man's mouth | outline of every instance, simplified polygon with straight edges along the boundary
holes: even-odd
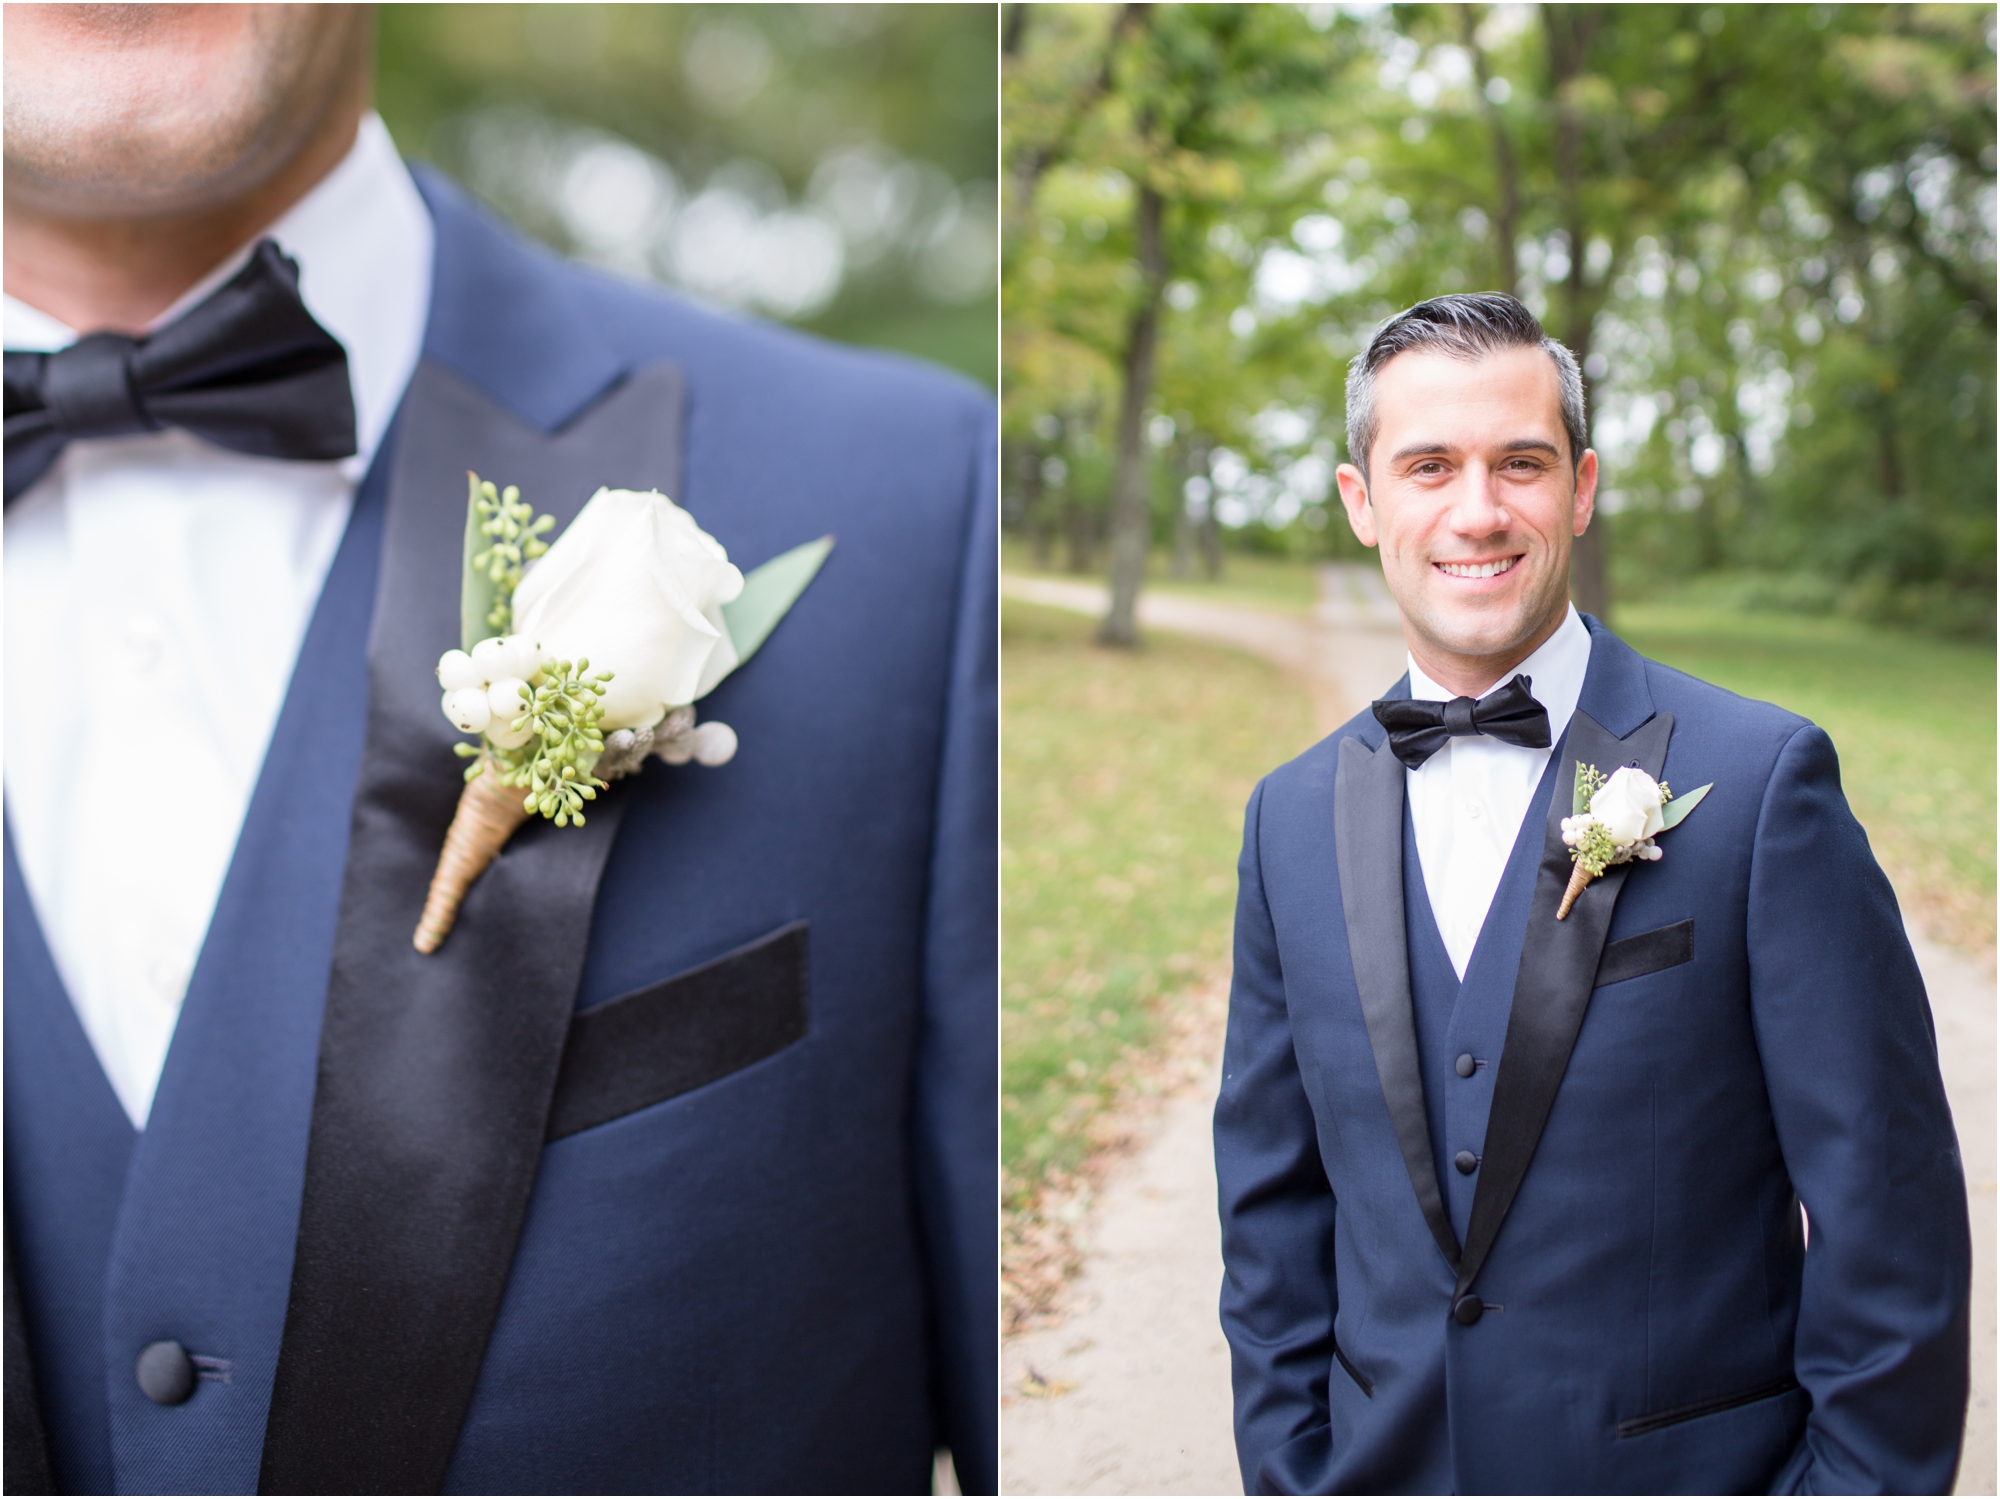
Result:
[[[1518,555],[1486,562],[1472,563],[1438,562],[1432,565],[1449,576],[1474,579],[1490,578],[1509,571],[1519,559]]]

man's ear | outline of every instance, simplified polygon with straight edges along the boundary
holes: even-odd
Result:
[[[1378,543],[1374,513],[1369,499],[1366,480],[1357,467],[1351,464],[1341,464],[1336,471],[1336,478],[1342,501],[1351,529],[1364,546],[1373,547]]]
[[[1598,477],[1598,460],[1594,450],[1586,449],[1576,469],[1572,522],[1573,536],[1580,536],[1586,531],[1594,514],[1594,506]]]

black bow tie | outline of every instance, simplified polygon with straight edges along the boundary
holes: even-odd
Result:
[[[269,239],[263,239],[239,273],[174,322],[142,339],[114,333],[95,333],[56,353],[6,351],[4,358],[4,494],[9,502],[47,471],[71,439],[112,436],[178,426],[218,446],[252,455],[303,460],[336,460],[356,453],[355,423],[345,350],[311,316],[298,295],[298,266]]]
[[[1547,710],[1531,695],[1531,678],[1517,674],[1505,685],[1477,700],[1465,695],[1443,702],[1402,699],[1378,700],[1373,705],[1374,716],[1388,729],[1391,752],[1409,769],[1418,769],[1454,736],[1486,735],[1522,747],[1545,748],[1552,744]]]

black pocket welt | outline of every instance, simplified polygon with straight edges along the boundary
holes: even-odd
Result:
[[[1336,1342],[1334,1346],[1335,1358],[1365,1396],[1372,1399],[1372,1384],[1349,1359]]]
[[[808,922],[796,921],[702,966],[575,1014],[569,1028],[550,1114],[547,1139],[556,1140],[697,1088],[771,1056],[805,1036],[808,1026]]]
[[[1664,1411],[1648,1416],[1627,1419],[1618,1423],[1614,1435],[1619,1439],[1635,1437],[1783,1395],[1799,1387],[1795,1377],[1784,1376],[1758,1387]]]
[[[1603,949],[1593,986],[1601,986],[1643,976],[1650,973],[1691,961],[1694,955],[1692,918],[1610,943]]]

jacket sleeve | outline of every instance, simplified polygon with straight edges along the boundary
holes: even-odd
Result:
[[[1236,1441],[1246,1493],[1269,1491],[1266,1460],[1288,1443],[1329,1426],[1327,1378],[1333,1357],[1335,1201],[1319,1155],[1315,1121],[1295,1058],[1277,943],[1262,880],[1259,822],[1264,786],[1250,800],[1240,863],[1232,980],[1223,1080],[1214,1118],[1224,1270],[1220,1318],[1231,1349]]]
[[[1780,1146],[1810,1224],[1794,1353],[1796,1374],[1813,1405],[1804,1438],[1775,1491],[1948,1493],[1957,1463],[1968,1394],[1970,1242],[1965,1188],[1926,995],[1892,892],[1844,798],[1833,746],[1823,731],[1808,725],[1791,736],[1778,757],[1758,818],[1752,855],[1747,928],[1753,1019]]]
[[[932,1365],[938,1376],[939,1444],[950,1447],[960,1488],[966,1494],[997,1493],[998,1324],[997,593],[997,440],[989,407],[974,434],[945,718],[926,920],[923,1012],[916,1047],[911,1126],[915,1196],[924,1238],[933,1313]]]

